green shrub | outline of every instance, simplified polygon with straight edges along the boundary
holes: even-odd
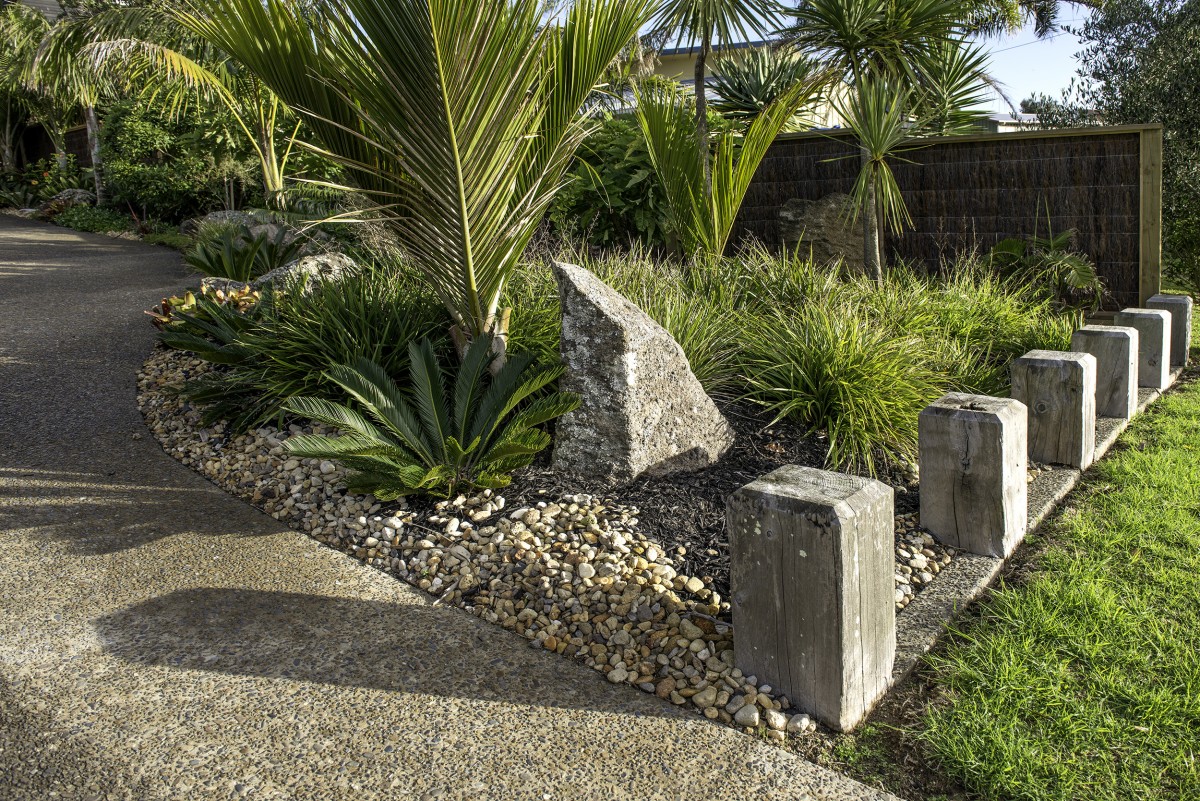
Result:
[[[181,251],[187,251],[193,247],[195,240],[191,237],[177,231],[173,232],[152,233],[144,235],[142,239],[145,243],[165,246]]]
[[[114,201],[136,209],[140,215],[178,220],[245,199],[247,195],[259,192],[256,163],[252,161],[233,120],[222,112],[194,104],[173,110],[154,104],[121,100],[107,110],[101,132],[102,151],[105,161],[105,178]]]
[[[579,397],[566,393],[540,394],[561,375],[562,367],[532,369],[533,358],[527,354],[513,356],[492,377],[489,370],[493,360],[491,337],[478,337],[472,343],[448,386],[430,341],[410,344],[407,391],[401,390],[381,366],[363,358],[352,367],[339,365],[326,372],[330,380],[338,384],[369,417],[352,408],[313,397],[293,398],[287,405],[287,410],[346,432],[341,437],[299,436],[287,441],[290,453],[304,457],[336,459],[354,471],[345,479],[348,489],[387,501],[412,493],[439,493],[449,497],[460,488],[500,488],[510,483],[509,473],[532,462],[535,455],[550,444],[550,435],[536,427],[578,407]]]
[[[407,366],[406,342],[442,335],[449,323],[441,306],[415,274],[400,267],[372,265],[340,280],[299,283],[267,294],[252,312],[250,326],[240,329],[228,319],[228,310],[223,310],[224,328],[215,332],[199,331],[199,340],[163,339],[170,346],[194,352],[198,357],[226,366],[185,387],[185,395],[205,407],[205,421],[227,420],[234,430],[246,430],[281,417],[283,404],[295,396],[318,396],[337,401],[346,400],[341,386],[327,379],[326,372],[336,365],[353,364],[364,358],[379,364],[391,375],[400,375]]]
[[[914,459],[919,411],[946,390],[946,378],[931,370],[924,356],[924,342],[917,336],[898,337],[874,324],[869,313],[853,304],[812,301],[800,307],[748,318],[742,353],[748,396],[782,418],[788,417],[828,435],[828,461],[834,465],[873,469],[876,449],[891,457]]]
[[[639,244],[656,245],[666,242],[664,196],[651,166],[645,140],[635,119],[607,116],[585,141],[577,153],[569,184],[556,195],[548,214],[549,222],[560,235],[572,239],[584,239],[593,244],[603,246]]]
[[[128,215],[108,208],[80,205],[76,205],[63,211],[54,217],[54,222],[60,225],[84,232],[102,233],[131,230],[132,221]]]

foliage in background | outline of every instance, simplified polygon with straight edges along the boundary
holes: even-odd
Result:
[[[554,198],[547,215],[548,222],[559,236],[571,241],[583,239],[596,246],[608,246],[637,244],[659,245],[667,241],[664,225],[665,203],[660,185],[653,175],[653,168],[640,127],[633,118],[609,116],[603,118],[579,148],[567,183]]]
[[[1078,78],[1061,99],[1032,98],[1026,106],[1037,111],[1043,127],[1074,127],[1087,124],[1128,124],[1161,123],[1164,129],[1163,174],[1163,229],[1164,265],[1168,274],[1194,288],[1200,288],[1200,4],[1183,0],[1112,0],[1093,13],[1076,32],[1084,48],[1078,54]]]
[[[122,101],[106,111],[102,139],[108,184],[114,203],[133,206],[142,218],[155,217],[177,221],[226,206],[228,201],[246,197],[246,183],[253,190],[254,171],[229,130],[229,121],[220,114],[191,109],[185,114],[172,114],[158,107],[135,101]]]
[[[637,114],[655,172],[666,199],[667,216],[682,252],[692,259],[702,254],[723,255],[739,209],[753,176],[771,144],[800,107],[808,101],[816,87],[828,81],[826,73],[814,73],[803,82],[793,85],[749,124],[744,133],[728,130],[717,135],[715,145],[711,147],[707,141],[699,149],[692,130],[692,99],[679,84],[657,82],[635,88]]]
[[[796,113],[784,126],[784,131],[799,131],[811,126],[813,119],[804,111],[822,99],[827,88],[813,78],[822,69],[816,61],[790,50],[772,47],[765,47],[739,51],[720,53],[714,61],[712,86],[717,95],[711,106],[727,118],[746,125],[797,84],[809,86],[811,90]]]
[[[985,75],[966,73],[950,81],[959,72],[943,63],[949,57],[958,58],[965,44],[966,23],[979,9],[971,0],[801,0],[791,12],[796,21],[782,31],[785,39],[802,53],[826,63],[840,78],[845,88],[832,90],[836,99],[844,93],[850,96],[840,101],[849,113],[849,122],[862,144],[861,161],[863,171],[856,194],[864,220],[864,261],[869,275],[877,281],[882,279],[884,257],[878,225],[905,219],[907,213],[895,214],[904,207],[897,188],[889,187],[883,167],[900,143],[896,131],[915,117],[918,131],[928,111],[921,106],[927,103],[946,124],[964,111],[945,104],[974,97],[970,84],[984,82]],[[936,76],[944,86],[923,86]]]
[[[85,232],[104,233],[130,230],[132,221],[129,215],[113,209],[83,205],[75,205],[54,216],[54,222],[59,225]]]
[[[340,437],[301,435],[287,441],[288,452],[303,457],[336,459],[353,471],[346,479],[348,489],[388,501],[414,492],[450,496],[461,489],[505,487],[510,483],[510,472],[529,465],[536,455],[551,443],[550,435],[537,427],[578,407],[579,396],[558,392],[542,393],[563,373],[560,366],[533,368],[529,354],[514,355],[492,376],[488,366],[498,357],[486,336],[474,339],[455,372],[446,377],[429,340],[409,344],[408,381],[402,390],[381,366],[368,360],[331,368],[327,374],[370,419],[351,407],[312,397],[293,398],[286,406],[289,411],[343,431]]]

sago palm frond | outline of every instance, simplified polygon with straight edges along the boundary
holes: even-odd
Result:
[[[535,455],[550,444],[549,434],[535,427],[579,407],[578,396],[553,392],[531,398],[559,376],[562,368],[532,369],[527,357],[513,358],[491,376],[490,365],[496,358],[490,337],[483,335],[472,341],[452,381],[453,399],[448,398],[445,376],[429,342],[410,343],[408,391],[402,390],[379,365],[367,359],[329,370],[329,378],[343,388],[363,413],[344,405],[317,398],[292,398],[286,409],[342,431],[341,437],[302,435],[287,442],[288,451],[305,457],[335,459],[354,472],[346,480],[347,487],[385,500],[416,492],[453,492],[459,487],[500,487],[509,483],[508,472],[531,463]]]

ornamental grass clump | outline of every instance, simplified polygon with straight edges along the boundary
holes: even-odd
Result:
[[[340,365],[327,370],[327,379],[344,389],[354,407],[315,397],[292,398],[286,405],[288,411],[339,429],[342,436],[300,435],[289,440],[286,447],[295,456],[338,460],[352,471],[345,480],[348,490],[388,500],[415,493],[450,495],[463,488],[499,488],[509,485],[511,471],[527,466],[551,441],[549,434],[537,427],[578,407],[578,395],[546,391],[562,374],[561,366],[534,367],[530,354],[512,355],[493,377],[488,367],[498,358],[488,337],[475,338],[449,384],[428,339],[408,346],[408,382],[403,390],[380,365],[363,358],[352,366]]]
[[[872,323],[872,315],[853,303],[811,303],[792,309],[783,309],[747,320],[740,357],[746,383],[745,396],[775,413],[777,419],[790,418],[824,432],[828,439],[828,461],[833,465],[873,470],[876,450],[893,459],[914,459],[919,412],[947,389],[947,377],[932,370],[925,356],[925,344],[919,336],[898,336]]]

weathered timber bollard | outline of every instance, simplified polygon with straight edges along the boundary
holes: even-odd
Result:
[[[840,732],[855,727],[887,689],[896,651],[894,596],[894,506],[892,489],[878,481],[788,464],[739,489],[726,502],[731,542],[731,586],[736,661],[742,670],[776,686],[800,708]]]
[[[1171,348],[1171,316],[1169,312],[1153,309],[1127,308],[1115,314],[1114,325],[1137,328],[1139,336],[1138,386],[1164,390],[1169,385],[1169,367]]]
[[[1171,352],[1170,365],[1175,366],[1185,366],[1187,363],[1191,340],[1193,301],[1189,295],[1157,294],[1148,299],[1145,307],[1149,309],[1167,311],[1171,316]]]
[[[1099,325],[1087,325],[1073,333],[1071,351],[1093,354],[1097,363],[1096,386],[1096,413],[1102,416],[1129,419],[1136,413],[1138,398],[1137,390],[1138,378],[1139,333],[1137,328]]]
[[[1035,461],[1067,465],[1083,470],[1093,462],[1095,448],[1096,358],[1087,353],[1033,350],[1015,360],[1011,365],[1012,397],[1022,402],[1028,408],[1028,456]]]
[[[946,545],[983,555],[1007,558],[1024,537],[1027,529],[1027,408],[1018,400],[951,393],[925,408],[919,416],[920,524]]]

